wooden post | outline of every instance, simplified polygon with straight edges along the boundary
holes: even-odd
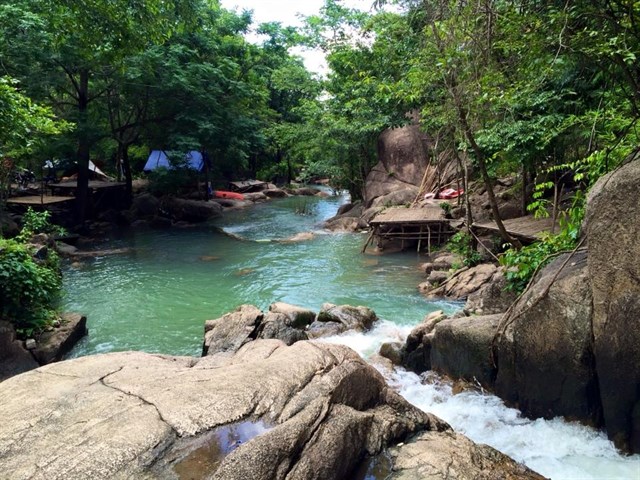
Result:
[[[427,224],[428,234],[428,254],[431,255],[431,228],[429,224]]]

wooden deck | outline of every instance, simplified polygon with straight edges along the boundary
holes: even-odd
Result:
[[[43,196],[37,195],[33,195],[29,196],[13,197],[7,200],[7,204],[26,205],[30,206],[43,205],[48,205],[70,201],[74,201],[75,197],[69,196],[53,196],[49,195]]]
[[[532,216],[527,216],[502,221],[509,234],[520,239],[532,242],[540,239],[544,233],[549,233],[552,229],[552,218],[543,218],[537,219]],[[472,226],[475,229],[483,229],[495,232],[499,231],[495,222],[491,221],[487,222],[474,222]],[[556,222],[555,232],[558,233],[561,227]]]
[[[445,242],[455,233],[449,220],[445,218],[445,212],[437,202],[424,207],[418,208],[393,207],[384,210],[375,216],[369,223],[372,230],[369,238],[363,249],[365,251],[369,243],[376,239],[379,248],[387,241],[400,241],[400,248],[404,250],[407,243],[414,246],[417,241],[417,250],[420,251],[422,245],[426,245],[429,254],[433,245],[439,245]]]
[[[88,188],[94,190],[114,188],[124,187],[126,184],[122,182],[116,182],[94,181],[93,180],[88,182]],[[53,191],[75,191],[77,188],[77,181],[67,181],[54,184],[49,184],[48,187]]]
[[[398,224],[413,224],[418,225],[433,222],[437,222],[446,221],[444,210],[438,205],[431,205],[431,206],[420,208],[414,208],[394,207],[385,209],[374,217],[369,223],[372,225],[378,225],[385,224],[389,225]]]

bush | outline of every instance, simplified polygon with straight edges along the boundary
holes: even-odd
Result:
[[[19,336],[26,337],[30,336],[46,327],[55,317],[55,307],[59,298],[62,283],[58,258],[54,251],[48,251],[45,259],[39,260],[33,257],[34,247],[16,240],[0,239],[0,314],[15,325]]]
[[[22,229],[17,239],[19,241],[23,242],[27,241],[35,234],[44,233],[58,235],[64,235],[66,232],[64,228],[50,223],[50,212],[45,210],[46,211],[39,212],[35,211],[29,206],[22,218]]]
[[[452,236],[447,245],[448,250],[454,253],[460,254],[463,258],[463,264],[468,267],[472,267],[481,262],[482,257],[478,251],[473,246],[472,238],[468,233],[461,231]]]
[[[547,234],[539,241],[518,250],[513,248],[506,251],[500,258],[500,263],[507,267],[506,275],[507,289],[520,294],[526,287],[534,274],[546,264],[556,254],[572,250],[577,244],[580,234],[580,228],[584,215],[584,196],[579,193],[575,195],[573,205],[560,218],[561,233],[555,235]]]

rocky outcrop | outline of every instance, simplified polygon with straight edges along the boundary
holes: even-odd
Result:
[[[242,346],[255,339],[278,339],[289,345],[301,340],[309,338],[303,329],[314,319],[314,313],[300,308],[280,303],[272,305],[272,309],[266,314],[253,305],[241,305],[234,311],[214,320],[205,321],[205,335],[203,349],[203,355],[226,354],[230,355],[236,353]]]
[[[586,221],[583,230],[589,241],[588,280],[593,294],[593,343],[605,425],[610,438],[620,447],[640,453],[640,348],[640,331],[637,326],[640,312],[640,200],[637,189],[640,182],[640,155],[636,151],[635,159],[614,172],[600,179],[593,187],[588,198]]]
[[[505,455],[486,445],[475,444],[462,435],[450,431],[441,433],[425,432],[420,434],[405,444],[390,450],[394,473],[385,478],[403,480],[444,479],[505,480],[520,479],[541,480],[545,478]]]
[[[35,478],[95,479],[118,478],[169,478],[198,476],[219,479],[346,479],[365,456],[373,455],[421,430],[439,432],[446,439],[450,428],[442,421],[413,407],[387,386],[379,373],[348,348],[342,346],[299,342],[289,348],[275,339],[251,342],[230,356],[212,356],[199,359],[130,352],[90,356],[53,364],[0,383],[0,418],[0,468],[6,479]],[[253,430],[239,442],[218,433],[243,430]]]
[[[421,323],[412,330],[408,336],[402,349],[401,358],[401,364],[407,369],[416,373],[421,373],[431,369],[431,352],[433,336],[433,331],[438,323],[448,318],[442,311],[436,311],[427,315]]]
[[[174,221],[183,221],[193,223],[202,222],[222,216],[222,206],[215,202],[211,202],[195,200],[190,200],[173,197],[165,197],[161,203],[161,210]]]
[[[403,127],[385,130],[380,136],[378,142],[378,163],[367,176],[365,184],[365,201],[370,203],[375,197],[380,197],[397,190],[403,189],[409,186],[419,186],[429,161],[429,141],[427,136],[422,132],[418,124],[411,124]]]
[[[456,379],[462,379],[487,388],[493,388],[496,372],[492,356],[492,345],[495,334],[502,315],[497,315],[464,317],[445,319],[437,323],[431,342],[430,356],[431,368],[435,371]]]
[[[569,263],[559,270],[565,263],[568,254],[559,257],[541,271],[532,287],[518,301],[505,320],[497,348],[498,372],[496,382],[496,391],[501,397],[518,406],[526,415],[547,418],[558,415],[580,419],[596,425],[600,424],[600,403],[591,336],[592,301],[586,266],[586,253],[583,252],[571,258]]]
[[[489,263],[484,263],[471,268],[467,267],[463,267],[450,277],[441,285],[435,286],[428,283],[422,284],[419,288],[431,298],[442,297],[450,299],[465,299],[493,281],[494,276],[498,275],[499,268],[493,264]]]
[[[338,306],[328,303],[324,303],[321,308],[313,323],[309,326],[307,332],[310,338],[317,338],[323,336],[334,335],[342,333],[348,330],[363,331],[369,330],[378,319],[374,311],[366,307],[360,306],[355,307],[347,305]]]
[[[88,333],[86,325],[86,317],[76,313],[67,313],[62,315],[58,326],[49,330],[43,332],[38,336],[36,346],[32,351],[33,355],[40,365],[44,365],[61,360],[66,353],[70,352],[76,343]]]
[[[363,205],[359,203],[354,205],[350,204],[343,205],[338,211],[337,215],[327,220],[324,224],[324,228],[333,231],[356,231],[362,229],[366,229],[368,225],[367,221],[362,217],[363,211]]]
[[[508,288],[504,267],[498,267],[495,272],[488,281],[483,284],[476,290],[468,295],[464,309],[468,314],[483,315],[492,315],[506,312],[515,301],[517,297],[516,293]]]

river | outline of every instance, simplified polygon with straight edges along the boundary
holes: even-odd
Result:
[[[129,230],[120,232],[105,242],[104,248],[130,248],[130,253],[103,257],[64,267],[64,310],[81,312],[88,317],[89,335],[78,344],[68,357],[113,351],[136,350],[177,355],[200,355],[204,321],[218,317],[244,303],[253,304],[264,310],[271,302],[280,301],[318,310],[323,303],[363,305],[373,308],[382,320],[371,332],[364,334],[349,333],[323,340],[348,345],[368,359],[384,341],[401,340],[430,312],[441,309],[451,313],[461,306],[455,303],[426,301],[415,288],[424,279],[417,266],[422,260],[413,252],[376,256],[359,254],[365,236],[350,234],[330,234],[321,230],[319,224],[334,214],[346,198],[338,196],[329,198],[297,197],[276,200],[247,209],[225,212],[224,217],[211,226],[168,230]],[[475,392],[453,395],[449,384],[434,376],[429,381],[398,368],[393,373],[383,372],[390,383],[412,403],[441,417],[474,440],[491,445],[546,476],[556,479],[640,479],[640,456],[625,457],[618,454],[603,433],[559,419],[533,421],[522,418],[516,410],[506,408],[496,396]],[[310,241],[290,243],[280,241],[301,232],[315,232]]]

